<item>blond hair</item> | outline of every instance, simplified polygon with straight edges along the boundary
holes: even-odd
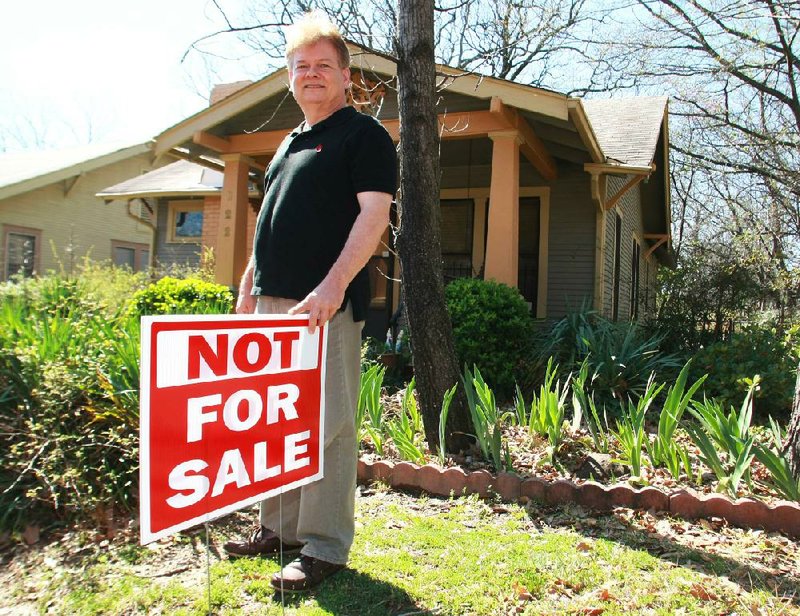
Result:
[[[350,55],[346,44],[339,30],[326,14],[319,10],[315,10],[305,14],[292,25],[285,28],[286,46],[285,54],[287,65],[291,64],[292,56],[299,48],[314,44],[322,40],[330,42],[336,51],[341,68],[347,68],[350,64]]]

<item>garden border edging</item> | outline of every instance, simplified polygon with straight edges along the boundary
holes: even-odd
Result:
[[[780,531],[795,539],[800,538],[800,504],[787,501],[779,501],[771,506],[755,499],[741,498],[734,501],[721,494],[699,494],[686,488],[668,493],[654,487],[634,488],[625,484],[605,485],[590,481],[580,484],[567,480],[548,481],[537,477],[522,478],[513,473],[502,472],[494,475],[485,470],[467,472],[457,467],[443,469],[430,463],[422,466],[408,462],[374,461],[359,458],[358,463],[358,478],[359,482],[382,481],[394,488],[407,489],[420,489],[431,494],[448,497],[452,494],[476,494],[483,498],[495,494],[505,501],[516,501],[523,497],[550,505],[577,504],[596,511],[609,511],[616,507],[666,512],[685,519],[719,517],[738,527]]]

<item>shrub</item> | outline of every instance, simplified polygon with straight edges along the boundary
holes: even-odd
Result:
[[[613,322],[601,316],[595,311],[586,308],[569,314],[559,321],[548,331],[542,333],[536,343],[536,365],[544,365],[552,356],[561,367],[562,375],[570,372],[578,374],[584,361],[588,362],[591,390],[596,396],[599,403],[608,405],[612,413],[618,411],[619,405],[613,399],[624,403],[631,397],[639,397],[645,392],[650,374],[655,373],[660,381],[670,381],[676,375],[681,364],[677,356],[664,353],[659,349],[663,337],[634,322]]]
[[[786,419],[792,403],[797,365],[797,352],[794,346],[796,330],[792,330],[785,336],[769,326],[753,326],[731,335],[730,340],[715,343],[703,348],[695,355],[692,372],[693,378],[708,374],[703,390],[706,396],[717,398],[723,407],[736,406],[750,388],[747,379],[752,379],[757,373],[761,378],[761,388],[755,392],[754,411],[762,418],[771,415]]]
[[[138,455],[135,443],[136,425],[123,421],[110,412],[113,406],[97,379],[99,372],[117,372],[109,365],[118,337],[118,314],[96,298],[84,280],[51,276],[0,286],[0,396],[4,400],[0,407],[0,451],[4,452],[4,462],[0,471],[0,528],[15,529],[25,524],[43,520],[87,518],[102,510],[133,508],[135,478],[138,471]]]
[[[229,313],[233,305],[234,297],[230,289],[225,286],[193,278],[181,279],[166,277],[133,294],[129,309],[132,314],[141,315],[176,314],[212,314]]]
[[[461,364],[471,368],[477,365],[486,380],[500,396],[509,397],[513,395],[515,381],[523,378],[529,353],[533,327],[533,321],[528,307],[518,290],[497,282],[474,279],[459,279],[450,283],[445,290],[447,306],[452,322],[456,354]]]

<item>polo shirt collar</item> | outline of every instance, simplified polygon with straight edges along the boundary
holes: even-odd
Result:
[[[295,136],[305,132],[315,132],[344,123],[358,113],[353,107],[348,105],[338,110],[326,118],[317,123],[307,130],[305,120],[293,130],[292,135]]]

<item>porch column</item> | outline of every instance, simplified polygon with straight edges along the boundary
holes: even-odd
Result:
[[[240,154],[225,154],[221,156],[225,165],[221,198],[217,244],[215,254],[215,277],[217,283],[233,287],[238,285],[247,261],[247,236],[248,180],[249,167],[248,159]]]
[[[494,280],[516,288],[518,284],[519,238],[519,161],[521,139],[517,131],[503,131],[488,134],[493,142],[491,181],[489,203],[485,272],[484,278]]]

